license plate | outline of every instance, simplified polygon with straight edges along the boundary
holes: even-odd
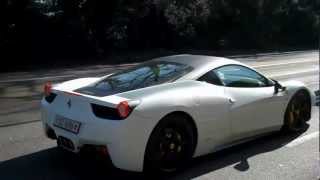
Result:
[[[81,124],[81,123],[64,117],[60,116],[56,116],[56,117],[53,124],[54,124],[54,126],[58,127],[71,132],[77,134],[78,134]]]

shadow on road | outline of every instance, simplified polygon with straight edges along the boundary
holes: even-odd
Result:
[[[308,123],[301,132],[289,133],[277,132],[267,136],[242,144],[205,156],[198,158],[197,157],[185,172],[183,177],[178,179],[189,179],[197,177],[211,172],[228,166],[233,165],[233,168],[240,172],[248,171],[252,168],[254,169],[255,167],[251,167],[247,160],[257,155],[273,151],[282,147],[294,140],[304,133],[309,127]]]
[[[126,172],[118,170],[110,166],[110,164],[101,161],[95,160],[91,160],[87,158],[82,158],[79,156],[72,153],[66,152],[58,148],[52,148],[44,150],[10,160],[6,161],[0,163],[0,179],[17,180],[24,179],[41,180],[45,179],[47,180],[51,180],[88,179],[116,179],[128,177],[132,179],[141,179],[142,174],[136,173]]]
[[[12,180],[19,179],[28,179],[37,180],[43,179],[50,180],[79,179],[147,179],[142,173],[136,173],[123,171],[113,168],[110,164],[102,162],[96,159],[83,158],[75,154],[63,151],[57,148],[52,148],[19,157],[6,161],[0,163],[0,179],[8,179]],[[166,177],[162,177],[162,179],[189,179],[200,176],[219,169],[233,165],[233,167],[241,173],[243,171],[247,171],[256,167],[251,167],[247,160],[252,157],[260,154],[275,150],[282,147],[301,135],[304,131],[303,132],[286,134],[282,133],[277,133],[240,145],[218,152],[209,155],[194,159],[185,170],[170,175]],[[305,131],[309,128],[306,125]]]

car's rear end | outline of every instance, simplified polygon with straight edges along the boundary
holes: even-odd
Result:
[[[150,134],[157,121],[161,118],[154,115],[146,115],[141,102],[148,88],[159,86],[172,82],[186,74],[192,70],[190,66],[173,62],[151,61],[132,68],[101,78],[88,78],[78,79],[59,84],[53,87],[49,83],[45,87],[45,96],[42,101],[42,118],[46,132],[49,137],[57,139],[58,145],[73,152],[78,152],[87,146],[93,146],[104,153],[109,155],[114,165],[122,169],[137,171],[141,171],[143,167],[143,162],[146,145]],[[143,106],[150,108],[151,104]],[[120,96],[125,93],[128,96]],[[150,103],[155,105],[155,102]]]
[[[75,81],[49,88],[51,84],[47,84],[45,88],[45,95],[41,102],[42,106],[42,119],[47,136],[53,139],[57,139],[58,145],[67,150],[77,153],[88,148],[96,150],[99,153],[109,156],[115,166],[124,169],[142,171],[142,165],[138,165],[143,158],[144,148],[147,140],[141,127],[136,124],[145,117],[139,116],[139,112],[132,110],[138,105],[139,101],[123,98],[115,95],[106,97],[99,97],[78,93],[67,87]],[[87,79],[88,82],[94,79]],[[79,78],[78,82],[83,81]]]

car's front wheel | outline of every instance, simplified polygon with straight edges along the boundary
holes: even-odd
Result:
[[[287,131],[298,131],[302,130],[307,120],[309,120],[311,116],[311,105],[310,98],[307,92],[303,90],[300,90],[293,96],[288,105],[285,114],[284,122],[284,126],[283,129]]]
[[[193,154],[195,146],[195,133],[191,123],[185,117],[172,114],[166,117],[160,121],[160,122],[153,131],[148,142],[145,157],[145,171],[150,172],[164,173],[173,172],[182,167],[190,160]]]

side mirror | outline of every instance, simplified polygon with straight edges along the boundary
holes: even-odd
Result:
[[[274,85],[274,94],[276,94],[280,91],[285,91],[286,89],[286,87],[282,86],[278,81],[271,79],[273,80],[275,84]]]

